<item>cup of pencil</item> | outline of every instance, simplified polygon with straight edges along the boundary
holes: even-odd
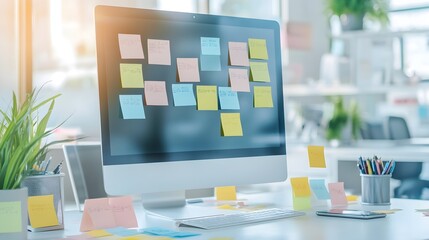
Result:
[[[383,161],[375,155],[372,159],[368,158],[365,161],[361,156],[359,159],[357,165],[360,172],[361,180],[362,193],[361,200],[362,204],[369,205],[390,205],[390,180],[396,164],[394,160],[387,161]]]

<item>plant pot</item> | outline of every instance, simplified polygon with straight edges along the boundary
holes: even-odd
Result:
[[[344,14],[340,16],[340,19],[342,31],[348,31],[363,30],[363,22],[364,14]]]
[[[15,240],[27,240],[27,226],[28,222],[27,213],[27,201],[28,191],[26,187],[18,189],[10,190],[0,190],[0,239]]]

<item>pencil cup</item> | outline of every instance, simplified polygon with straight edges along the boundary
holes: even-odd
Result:
[[[369,205],[390,205],[390,183],[391,175],[375,175],[361,174],[361,181],[362,193],[361,200],[362,204]]]
[[[58,221],[58,225],[44,227],[34,228],[29,225],[28,228],[29,230],[34,232],[47,231],[53,230],[64,229],[64,220],[63,216],[64,202],[64,172],[59,174],[45,175],[41,175],[29,176],[25,178],[21,184],[21,186],[24,186],[28,188],[28,196],[36,196],[53,195],[54,205],[55,210]]]

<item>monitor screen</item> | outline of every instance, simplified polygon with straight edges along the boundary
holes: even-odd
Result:
[[[97,57],[101,116],[103,167],[148,165],[152,164],[211,161],[212,164],[225,164],[234,159],[245,159],[255,157],[263,158],[269,156],[281,156],[284,164],[286,157],[281,56],[279,26],[277,22],[273,21],[188,13],[180,13],[152,10],[97,6],[96,13]]]

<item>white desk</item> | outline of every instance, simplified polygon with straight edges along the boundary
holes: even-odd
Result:
[[[375,239],[380,240],[387,239],[391,240],[418,239],[427,239],[429,236],[429,217],[424,217],[422,213],[416,212],[415,209],[429,208],[429,201],[393,199],[390,208],[399,208],[403,210],[381,219],[364,220],[322,217],[315,215],[315,210],[327,207],[316,207],[309,211],[307,211],[305,216],[291,218],[258,224],[246,225],[207,231],[188,228],[179,228],[188,231],[202,233],[200,236],[184,239],[196,240],[209,239],[215,237],[229,237],[235,240],[248,239],[262,240],[260,239],[279,240],[285,239],[290,240],[317,239],[320,240],[328,240],[345,239],[349,240],[358,239]],[[65,231],[59,231],[40,233],[29,233],[29,239],[55,239],[72,235],[79,234],[79,226],[82,213],[75,211],[69,211],[65,213]],[[246,194],[241,194],[239,198],[245,198],[256,204],[277,202],[276,206],[290,209],[291,205],[291,196],[288,190],[283,186],[270,193]],[[140,227],[155,226],[172,228],[175,224],[171,221],[161,220],[146,216],[138,203],[136,209]],[[352,204],[348,207],[358,209],[363,208],[358,204]],[[378,207],[374,209],[382,209]]]

